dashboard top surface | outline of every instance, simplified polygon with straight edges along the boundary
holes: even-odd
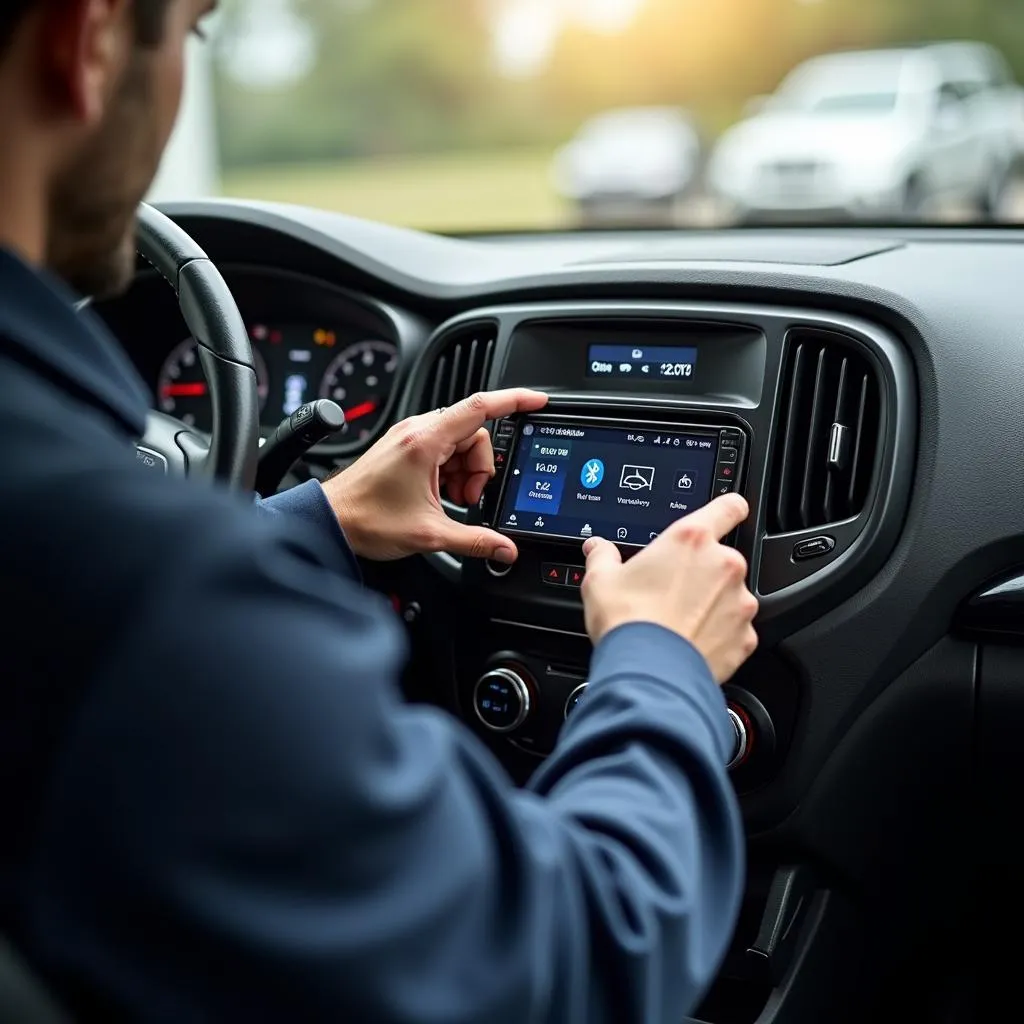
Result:
[[[301,273],[391,304],[434,330],[453,317],[527,302],[567,304],[731,303],[784,316],[789,309],[863,319],[890,332],[909,356],[916,382],[916,447],[909,481],[909,501],[899,534],[884,564],[855,592],[773,646],[804,680],[810,697],[801,708],[798,745],[776,784],[751,802],[753,821],[779,821],[807,800],[815,777],[857,717],[904,671],[951,632],[956,611],[973,593],[1024,565],[1024,531],[1018,505],[1024,489],[1024,416],[1024,232],[1007,229],[815,229],[688,233],[682,236],[640,232],[463,239],[437,237],[302,208],[220,201],[165,207],[216,261]]]

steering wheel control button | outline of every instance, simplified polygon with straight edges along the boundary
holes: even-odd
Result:
[[[727,764],[727,769],[731,770],[741,765],[749,756],[752,738],[748,724],[743,715],[730,705],[727,711],[733,730],[735,739],[732,754]]]
[[[493,577],[499,579],[509,575],[513,567],[511,564],[507,564],[488,559],[485,563],[486,571]]]
[[[314,408],[311,402],[302,406],[293,413],[290,419],[292,429],[296,429],[300,427],[314,416]]]
[[[568,566],[566,568],[567,572],[566,585],[577,590],[582,586],[585,576],[585,571],[584,567]]]
[[[541,578],[544,583],[548,585],[559,586],[565,586],[566,582],[567,566],[550,563],[543,563],[541,570]]]
[[[136,460],[144,469],[157,471],[167,474],[168,470],[168,463],[166,458],[161,454],[153,450],[140,445],[136,449]]]
[[[826,535],[820,535],[797,542],[794,546],[792,557],[794,561],[805,561],[830,554],[835,548],[836,544],[834,537]]]
[[[574,689],[567,699],[564,710],[564,716],[567,720],[569,716],[575,709],[585,694],[588,684],[584,683]]]
[[[522,725],[530,711],[530,695],[528,687],[522,676],[512,668],[497,668],[487,673],[477,682],[473,696],[474,709],[478,718],[487,729],[499,733],[508,733]]]

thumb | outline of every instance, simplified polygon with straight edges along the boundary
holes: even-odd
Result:
[[[588,573],[600,568],[608,568],[622,563],[621,553],[615,545],[606,539],[598,537],[593,537],[584,543],[583,550],[587,560],[586,568]]]
[[[513,541],[492,530],[481,527],[472,527],[452,522],[444,536],[444,550],[451,554],[480,559],[492,559],[507,565],[514,563],[518,556],[518,551]]]

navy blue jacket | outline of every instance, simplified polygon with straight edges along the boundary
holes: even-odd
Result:
[[[359,586],[355,561],[317,483],[307,485],[256,511],[251,500],[200,481],[168,478],[136,467],[133,444],[143,428],[149,396],[123,353],[92,314],[75,315],[63,286],[0,253],[0,567],[4,591],[0,688],[0,928],[71,1007],[88,1019],[174,1022],[338,1021],[461,1024],[680,1022],[713,978],[731,934],[740,899],[743,852],[737,805],[724,769],[731,737],[723,699],[700,655],[681,638],[650,624],[634,624],[605,637],[594,654],[588,695],[527,791],[517,790],[475,736],[442,712],[403,704],[397,685],[405,653],[403,635],[385,602]]]

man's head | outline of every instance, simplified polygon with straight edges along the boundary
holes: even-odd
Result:
[[[127,284],[134,265],[134,212],[153,180],[180,104],[186,38],[214,5],[214,0],[0,0],[0,193],[0,245],[18,248],[26,258],[42,261],[85,294],[105,294]]]

